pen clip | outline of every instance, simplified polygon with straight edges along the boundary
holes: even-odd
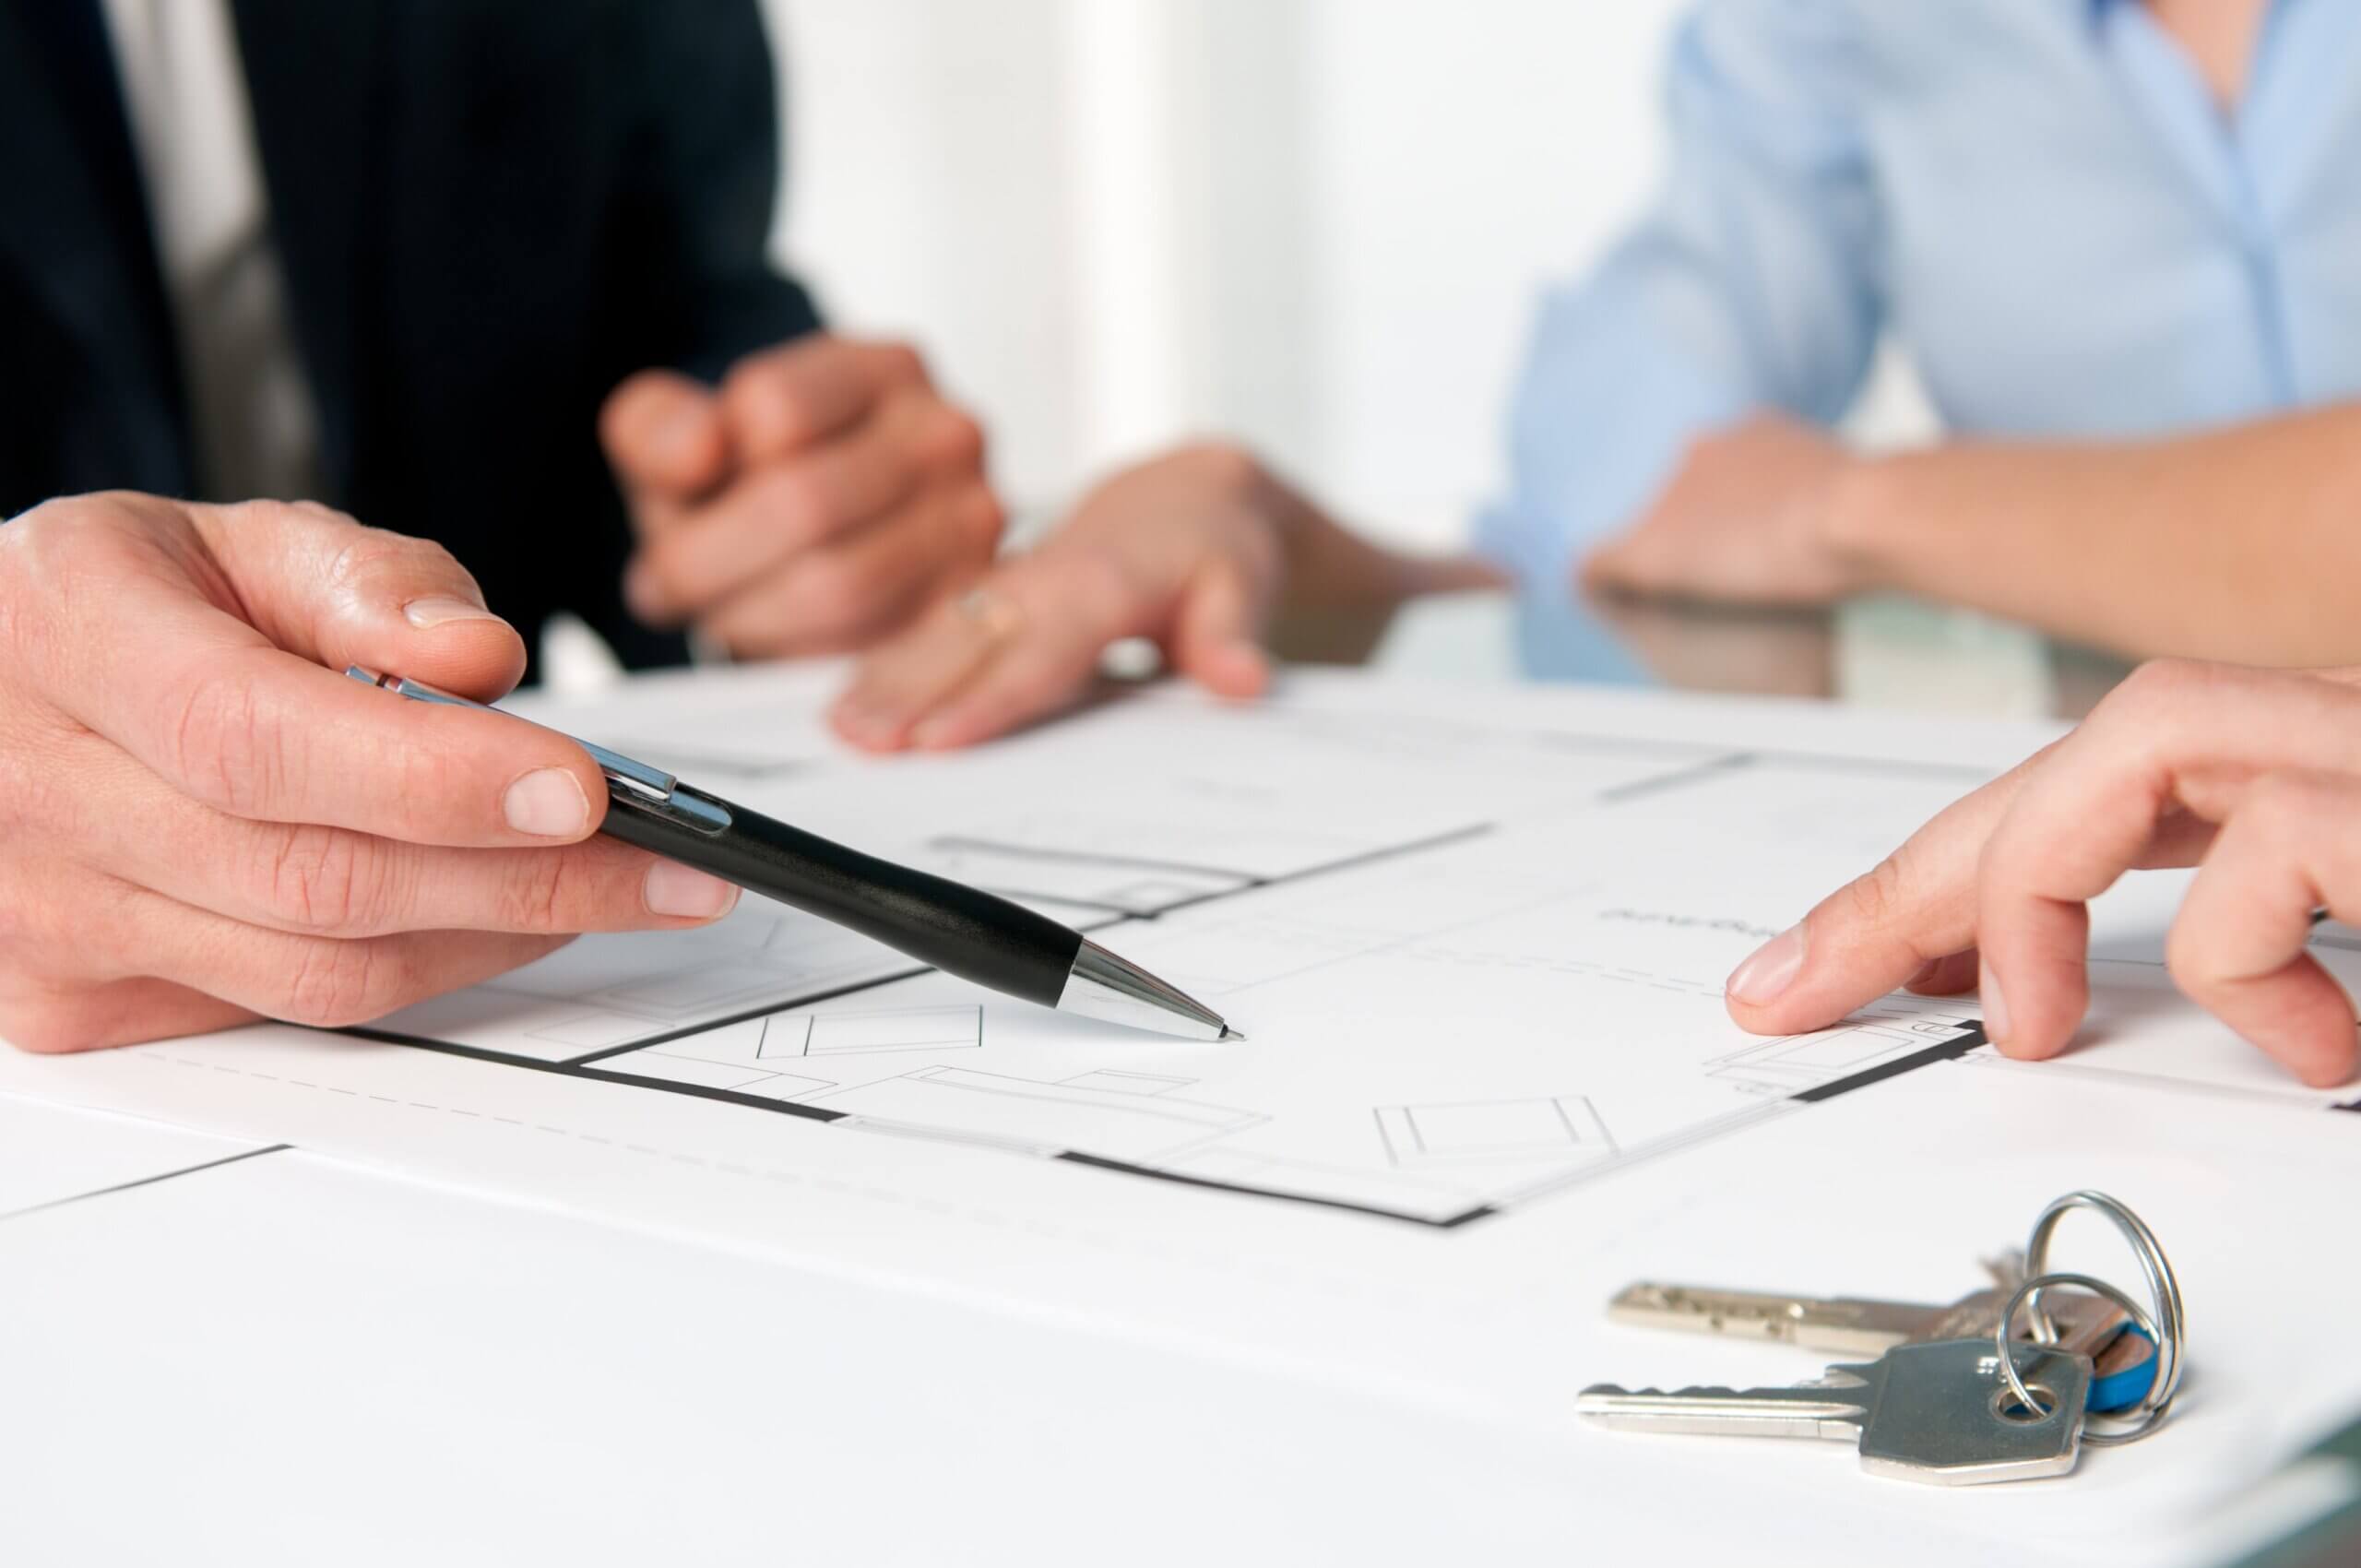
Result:
[[[681,814],[704,831],[714,832],[729,826],[729,816],[701,801],[677,796],[679,781],[674,775],[575,736],[564,736],[587,753],[610,783],[611,795],[617,788],[647,805]],[[346,671],[349,677],[411,699],[506,714],[504,709],[474,701],[411,679],[352,665]]]

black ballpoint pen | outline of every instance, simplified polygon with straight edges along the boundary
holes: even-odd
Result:
[[[946,973],[1040,1005],[1134,1028],[1201,1039],[1241,1039],[1219,1016],[1190,997],[1055,921],[996,895],[870,856],[689,787],[660,769],[569,736],[591,756],[607,780],[611,805],[599,831],[861,933]],[[414,700],[485,709],[484,706],[417,682],[353,666],[349,676]]]

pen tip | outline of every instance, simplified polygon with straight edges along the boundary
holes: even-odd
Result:
[[[1218,1038],[1219,1041],[1245,1040],[1247,1037],[1241,1032],[1225,1025],[1222,1034]]]

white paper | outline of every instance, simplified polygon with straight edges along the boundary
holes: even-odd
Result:
[[[235,1155],[255,1145],[156,1122],[65,1108],[50,1102],[0,1095],[0,1219],[160,1177]]]
[[[1888,999],[1845,1030],[1784,1042],[1748,1038],[1721,1011],[1720,979],[1751,946],[2047,731],[1591,693],[1475,694],[1323,681],[1244,711],[1168,693],[950,761],[858,762],[830,749],[786,695],[769,741],[796,768],[735,791],[800,823],[887,852],[991,853],[1121,876],[1127,831],[1197,880],[1153,916],[1107,925],[1101,941],[1203,993],[1250,1036],[1227,1047],[1164,1040],[1021,1009],[933,976],[804,1001],[788,980],[733,1023],[647,1018],[654,1037],[556,1054],[492,1006],[461,1042],[513,1061],[263,1028],[74,1060],[0,1059],[0,1087],[163,1116],[920,1293],[1311,1379],[1591,1455],[1609,1481],[1567,1480],[1607,1539],[1633,1544],[1668,1515],[1715,1537],[1687,1502],[1707,1487],[1791,1495],[1805,1543],[1883,1538],[1891,1528],[2099,1561],[2159,1561],[2182,1521],[2361,1399],[2361,1375],[2319,1354],[2355,1286],[2338,1201],[2361,1169],[2361,1123],[2297,1086],[2154,982],[2175,880],[2142,876],[2101,907],[2094,1046],[2040,1068],[1952,1051],[1968,1004]],[[1976,1286],[1975,1258],[2015,1241],[2047,1198],[2085,1184],[2113,1190],[2147,1215],[2179,1262],[2201,1335],[2187,1408],[2155,1441],[2089,1459],[2073,1482],[2008,1489],[2005,1503],[1864,1480],[1837,1446],[1632,1437],[1572,1430],[1570,1396],[1586,1382],[1794,1381],[1820,1371],[1809,1356],[1607,1325],[1605,1298],[1636,1277],[1941,1301]],[[636,695],[641,730],[676,712],[680,746],[717,742],[707,711]],[[741,677],[725,693],[740,737],[763,687]],[[726,932],[680,970],[734,960]],[[605,740],[595,710],[562,721]],[[1117,884],[1082,885],[1110,911]],[[582,1002],[552,985],[532,1005]]]

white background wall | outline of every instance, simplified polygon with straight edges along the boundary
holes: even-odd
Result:
[[[1366,526],[1410,541],[1452,540],[1498,481],[1501,415],[1537,288],[1591,256],[1649,188],[1659,160],[1658,70],[1674,0],[766,0],[788,84],[789,190],[780,244],[843,327],[909,335],[991,426],[1000,481],[1019,505],[1050,505],[1115,462],[1194,432],[1243,434]]]

